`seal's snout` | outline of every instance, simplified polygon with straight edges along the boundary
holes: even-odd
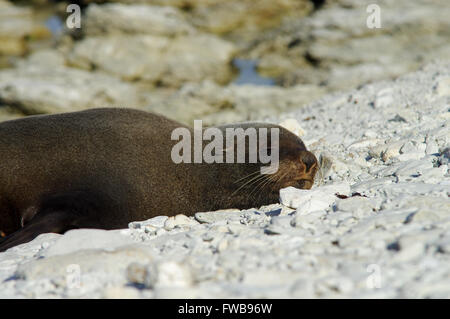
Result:
[[[314,154],[308,151],[302,151],[300,154],[300,159],[301,169],[300,177],[297,182],[297,187],[303,189],[309,189],[313,186],[314,180],[315,175],[318,168],[318,162]]]

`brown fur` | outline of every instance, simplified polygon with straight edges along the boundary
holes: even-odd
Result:
[[[249,182],[252,176],[244,177],[259,170],[260,164],[175,164],[171,159],[171,150],[176,141],[170,140],[173,129],[184,125],[155,114],[129,109],[104,109],[31,117],[0,123],[0,230],[9,236],[0,240],[0,251],[30,240],[44,232],[62,233],[73,228],[92,228],[113,229],[126,227],[130,221],[144,220],[159,215],[194,214],[199,211],[206,211],[224,208],[251,208],[278,201],[278,189],[288,186],[311,188],[318,162],[297,136],[280,127],[280,169],[276,174],[258,178]],[[223,130],[227,127],[279,127],[267,124],[248,123],[218,127]],[[250,183],[240,188],[246,182]]]

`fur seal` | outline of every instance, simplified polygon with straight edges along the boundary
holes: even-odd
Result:
[[[278,202],[280,188],[291,186],[307,189],[311,188],[318,165],[315,156],[307,150],[300,138],[280,126],[263,123],[248,123],[219,126],[222,131],[230,127],[279,127],[279,168],[276,174],[260,174],[261,163],[225,163],[175,164],[171,157],[171,151],[176,142],[170,138],[174,129],[186,126],[156,114],[131,109],[113,108],[103,108],[69,113],[31,116],[0,123],[0,229],[7,237],[0,239],[0,251],[30,241],[40,234],[48,232],[62,233],[73,228],[92,228],[109,229],[126,228],[129,222],[148,219],[158,215],[194,214],[198,212],[229,208],[250,208]]]

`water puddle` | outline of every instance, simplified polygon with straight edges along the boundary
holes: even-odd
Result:
[[[64,28],[64,26],[63,22],[60,17],[56,16],[57,15],[52,15],[45,21],[45,25],[51,32],[53,36],[59,36],[62,32]]]
[[[275,84],[274,79],[260,76],[256,70],[256,67],[258,62],[254,60],[240,59],[237,58],[232,61],[234,66],[239,69],[239,75],[233,82],[233,84],[241,85],[245,84],[249,84],[265,86],[274,86]]]

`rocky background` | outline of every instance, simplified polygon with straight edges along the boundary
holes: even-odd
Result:
[[[82,5],[81,28],[68,29],[66,22],[71,13],[66,13],[67,3],[60,1],[40,0],[11,2],[0,0],[0,120],[33,114],[70,111],[103,106],[123,106],[155,111],[190,125],[194,119],[202,119],[209,124],[266,118],[304,105],[327,93],[350,88],[378,80],[390,79],[414,70],[434,59],[450,57],[450,7],[447,0],[384,0],[376,2],[381,8],[381,28],[367,28],[366,21],[369,14],[366,10],[372,0],[278,0],[158,0],[74,1]]]
[[[295,0],[265,1],[203,0],[77,1],[82,7],[81,29],[68,29],[65,25],[67,2],[40,0],[11,2],[0,0],[0,121],[35,114],[62,112],[105,106],[132,107],[161,113],[190,125],[195,118],[210,124],[258,119],[282,123],[300,135],[307,146],[315,152],[323,167],[311,192],[288,188],[280,192],[280,204],[243,211],[200,212],[193,218],[180,215],[130,223],[129,229],[113,231],[73,230],[64,235],[46,234],[0,255],[0,297],[145,297],[212,298],[243,297],[340,297],[419,298],[450,297],[450,129],[450,6],[446,0],[376,0],[381,9],[381,29],[366,28],[367,6],[375,1],[337,0],[317,1]]]

